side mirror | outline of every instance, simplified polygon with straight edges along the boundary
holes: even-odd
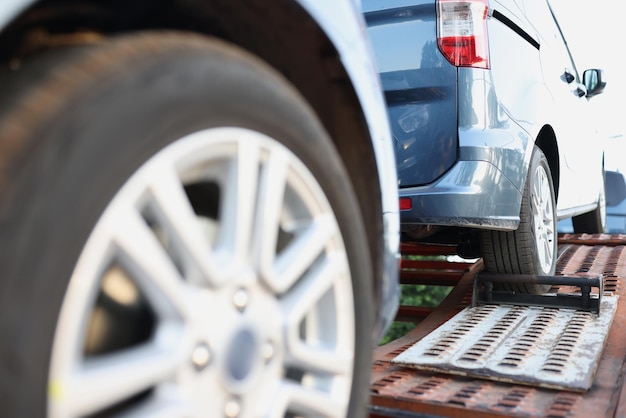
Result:
[[[603,92],[606,86],[606,79],[603,70],[599,69],[589,69],[584,71],[583,76],[583,82],[587,90],[586,97],[590,98]]]

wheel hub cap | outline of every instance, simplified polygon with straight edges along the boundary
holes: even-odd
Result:
[[[96,415],[110,411],[140,415],[156,411],[166,416],[346,416],[352,383],[355,323],[352,284],[346,251],[334,213],[320,185],[301,161],[279,142],[257,132],[238,128],[216,128],[188,135],[158,152],[130,177],[107,206],[84,247],[70,281],[57,326],[51,361],[49,388],[49,418]],[[152,317],[152,330],[139,342],[126,344],[95,357],[84,351],[87,334],[95,333],[96,302],[103,292],[102,275],[114,265],[144,298]],[[219,188],[219,193],[189,197],[197,185],[203,193]],[[220,206],[216,214],[210,207],[195,207],[208,200]]]
[[[228,351],[227,370],[230,378],[237,382],[243,382],[248,379],[254,366],[256,359],[261,357],[257,341],[253,332],[248,329],[242,329],[236,333],[231,343]]]
[[[551,191],[547,174],[544,168],[540,166],[536,172],[532,195],[532,205],[534,229],[537,253],[543,274],[550,273],[555,255],[554,252],[555,232],[554,217]]]

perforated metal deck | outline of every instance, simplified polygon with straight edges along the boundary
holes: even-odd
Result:
[[[502,359],[496,361],[495,350],[485,359],[482,369],[492,368],[486,372],[489,376],[458,374],[459,370],[436,371],[415,369],[394,363],[396,357],[406,355],[411,347],[423,341],[426,346],[428,334],[470,305],[474,274],[483,269],[480,261],[456,270],[455,266],[441,266],[446,283],[458,283],[448,297],[433,311],[413,310],[416,314],[413,320],[420,323],[404,337],[378,348],[375,353],[371,385],[371,417],[514,417],[626,417],[626,402],[620,402],[626,395],[623,383],[626,352],[626,308],[623,282],[626,278],[626,235],[560,235],[557,274],[572,275],[603,274],[604,278],[604,301],[614,300],[615,320],[606,324],[609,332],[602,349],[598,352],[595,364],[583,364],[589,354],[575,353],[567,360],[577,371],[587,375],[588,382],[581,385],[571,383],[581,377],[573,378],[567,390],[552,388],[532,380],[538,378],[538,373],[528,373],[528,379],[515,382],[491,380]],[[403,267],[411,269],[411,283],[418,283],[419,267],[415,262],[403,263]],[[430,267],[423,272],[426,282],[431,285],[437,281],[437,270]],[[403,248],[403,253],[424,251],[430,254],[437,253],[434,248]],[[402,320],[410,320],[411,307],[401,309]],[[550,362],[555,366],[563,365],[563,358],[553,356],[557,361]],[[561,288],[551,290],[570,293],[577,289]],[[451,357],[461,355],[459,350],[450,349]],[[586,350],[579,342],[576,349]],[[483,356],[480,351],[475,353],[476,358]],[[544,314],[536,312],[535,319]]]
[[[488,305],[466,308],[449,321],[392,360],[393,363],[423,370],[438,371],[493,380],[552,388],[585,391],[590,388],[617,304],[616,295],[603,298],[599,315],[588,312],[563,309],[507,305]]]

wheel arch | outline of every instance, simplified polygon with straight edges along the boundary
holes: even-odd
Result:
[[[558,201],[559,190],[560,168],[559,151],[555,133],[553,129],[550,125],[544,125],[541,129],[538,135],[535,143],[542,151],[546,157],[547,160],[550,167],[555,192],[555,196]]]
[[[123,0],[102,1],[94,0],[10,0],[0,10],[0,25],[5,24],[0,33],[0,61],[12,65],[21,55],[67,43],[83,42],[85,33],[106,36],[147,29],[160,29],[192,31],[214,36],[242,47],[264,60],[290,80],[313,108],[329,133],[348,172],[366,224],[371,258],[375,262],[386,259],[380,255],[391,252],[382,238],[386,231],[397,232],[382,214],[390,212],[397,216],[397,194],[394,202],[389,189],[396,188],[395,167],[388,164],[393,158],[391,144],[381,144],[381,137],[375,137],[388,128],[385,113],[383,122],[366,118],[367,98],[361,97],[358,86],[354,85],[349,64],[338,52],[338,41],[329,39],[324,30],[303,6],[292,0],[274,0],[270,5],[264,0],[239,1],[227,0],[138,0],[130,4]],[[382,277],[389,274],[389,255],[383,265],[374,265],[375,287],[380,291],[384,281],[392,281],[397,278]],[[300,54],[303,49],[318,51],[314,54]],[[315,9],[314,1],[309,8]],[[11,21],[6,16],[13,14]]]

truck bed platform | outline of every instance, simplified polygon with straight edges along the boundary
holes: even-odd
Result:
[[[455,285],[449,295],[435,308],[401,307],[397,319],[418,324],[405,336],[377,348],[374,354],[371,384],[370,417],[538,417],[562,418],[569,417],[626,417],[626,389],[624,385],[626,350],[626,307],[624,303],[626,272],[626,235],[588,234],[565,234],[559,236],[559,256],[557,264],[557,275],[578,276],[603,275],[603,296],[616,300],[614,317],[597,343],[601,344],[595,370],[578,370],[591,376],[590,388],[562,388],[546,387],[541,382],[494,379],[469,375],[458,371],[450,372],[415,368],[396,363],[395,359],[433,332],[471,304],[474,276],[483,269],[481,260],[471,263],[445,263],[422,262],[406,259],[406,255],[452,254],[451,248],[444,246],[432,246],[403,244],[401,279],[403,283],[436,285],[440,276],[442,285]],[[568,360],[569,367],[590,368],[589,363],[576,356]],[[551,292],[575,292],[575,289],[556,287]]]

